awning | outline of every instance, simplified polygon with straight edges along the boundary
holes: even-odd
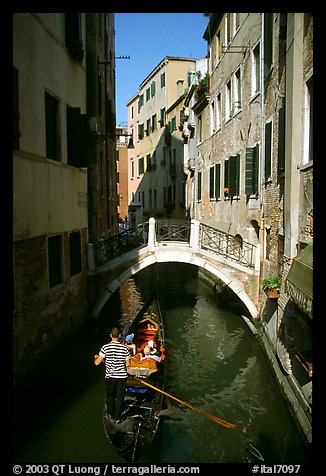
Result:
[[[286,290],[297,306],[311,318],[313,314],[313,245],[307,245],[293,260],[291,267],[286,280]]]

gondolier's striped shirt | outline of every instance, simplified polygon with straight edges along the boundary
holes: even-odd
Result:
[[[105,359],[105,366],[106,370],[105,374],[105,378],[125,378],[128,376],[125,363],[130,358],[130,354],[128,348],[124,344],[117,342],[113,342],[103,345],[98,354]]]

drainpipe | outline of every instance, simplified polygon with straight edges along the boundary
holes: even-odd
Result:
[[[262,288],[264,261],[265,227],[264,216],[264,198],[265,176],[265,111],[264,98],[265,94],[264,81],[264,12],[261,15],[261,43],[260,66],[260,76],[261,98],[261,147],[260,174],[260,213],[261,217],[260,230],[260,264],[258,290],[258,302],[261,302]]]

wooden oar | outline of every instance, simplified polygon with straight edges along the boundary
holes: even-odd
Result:
[[[163,394],[175,400],[181,404],[186,406],[196,412],[202,415],[223,426],[227,428],[232,428],[240,430],[242,429],[237,425],[232,423],[230,423],[216,416],[209,413],[205,412],[200,409],[193,406],[186,402],[179,399],[179,398],[175,397],[168,393],[143,380],[136,377],[134,377],[137,381]]]

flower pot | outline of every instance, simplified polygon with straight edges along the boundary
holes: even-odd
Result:
[[[274,299],[279,297],[279,293],[277,289],[275,288],[270,288],[272,289],[267,289],[266,291],[268,298],[273,298],[271,299],[275,298]]]

